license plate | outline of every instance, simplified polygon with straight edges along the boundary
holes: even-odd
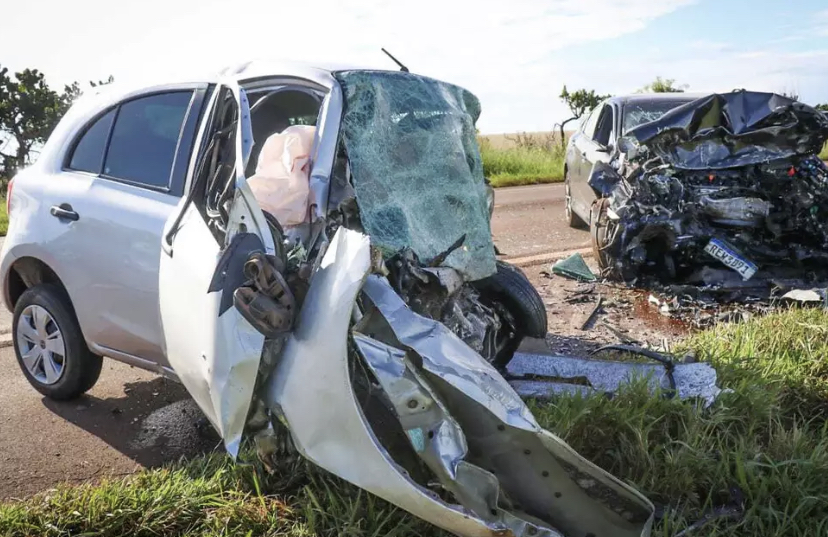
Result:
[[[757,266],[737,253],[735,249],[718,239],[712,238],[703,250],[728,267],[740,274],[744,280],[749,280],[758,270]]]

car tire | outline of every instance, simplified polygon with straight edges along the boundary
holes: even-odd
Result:
[[[548,323],[547,312],[542,299],[536,289],[525,275],[519,268],[499,260],[496,263],[497,272],[493,275],[478,282],[476,286],[487,301],[501,303],[513,318],[518,334],[511,344],[497,355],[492,362],[495,367],[502,368],[507,365],[524,337],[542,338],[546,336]]]
[[[68,297],[62,288],[53,284],[39,284],[28,289],[21,295],[16,304],[12,324],[15,354],[22,372],[32,386],[43,395],[54,400],[66,400],[76,398],[92,388],[99,378],[103,359],[90,351],[86,344],[78,322]]]
[[[617,228],[619,224],[611,220],[608,215],[610,203],[609,198],[600,198],[594,201],[591,208],[590,232],[593,254],[603,277],[616,280],[623,279],[623,274],[619,271],[617,260],[618,243],[620,235]]]
[[[568,225],[573,228],[580,229],[584,229],[586,226],[586,222],[576,214],[572,208],[572,202],[571,185],[568,170],[565,173],[564,181],[565,191],[565,217]]]

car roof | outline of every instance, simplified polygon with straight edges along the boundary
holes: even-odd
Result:
[[[622,105],[633,103],[662,102],[676,101],[683,102],[688,102],[710,95],[709,93],[702,93],[696,92],[692,93],[684,92],[673,92],[669,93],[639,93],[615,96],[609,98],[608,103]]]

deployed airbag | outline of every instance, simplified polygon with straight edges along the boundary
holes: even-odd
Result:
[[[255,175],[248,180],[248,184],[261,208],[274,216],[284,228],[302,224],[307,220],[308,214],[310,157],[316,128],[312,126],[296,125],[268,137],[261,150]]]

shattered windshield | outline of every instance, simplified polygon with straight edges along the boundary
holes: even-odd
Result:
[[[431,261],[465,236],[462,245],[451,253],[443,264],[456,269],[472,281],[488,276],[495,272],[495,255],[491,236],[482,163],[476,138],[475,123],[480,113],[480,105],[476,97],[462,88],[435,80],[402,72],[370,71],[359,70],[335,73],[343,91],[344,111],[341,126],[341,135],[348,157],[362,224],[374,243],[390,254],[408,246],[425,262]]]
[[[642,124],[659,119],[662,116],[667,112],[690,101],[685,100],[681,101],[653,101],[628,103],[624,106],[623,119],[623,131],[625,135],[630,130]]]

